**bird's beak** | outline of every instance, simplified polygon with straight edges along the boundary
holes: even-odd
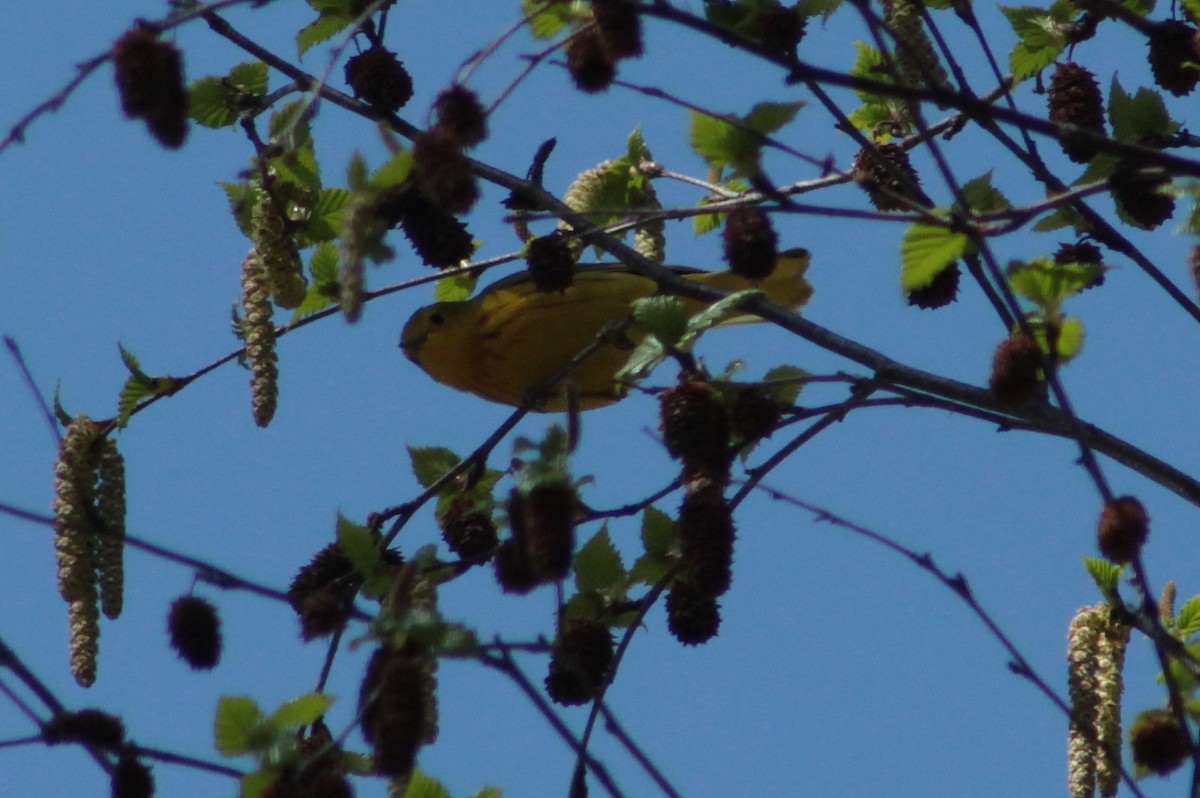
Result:
[[[427,338],[428,334],[415,335],[417,336],[402,337],[399,343],[399,345],[405,357],[414,362],[417,362],[417,355],[421,347]]]

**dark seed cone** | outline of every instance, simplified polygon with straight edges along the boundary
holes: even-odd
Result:
[[[854,179],[866,192],[872,204],[880,211],[912,210],[910,204],[902,200],[908,200],[919,205],[930,206],[931,201],[921,188],[919,176],[912,166],[906,151],[898,143],[877,144],[875,150],[867,149],[860,150],[854,161],[852,172]]]
[[[592,619],[577,619],[569,622],[554,645],[545,684],[549,696],[557,703],[564,705],[579,705],[593,700],[607,681],[614,654],[614,643],[612,634],[608,627]]]
[[[452,215],[441,211],[411,186],[406,185],[387,190],[378,209],[393,227],[399,225],[412,245],[414,250],[426,265],[438,268],[454,266],[471,257],[474,251],[473,239],[466,226]]]
[[[578,503],[575,491],[568,483],[546,483],[536,485],[522,495],[516,500],[510,498],[509,514],[518,513],[522,516],[523,536],[518,538],[525,549],[531,569],[541,582],[563,580],[569,573],[574,547],[574,517]]]
[[[495,551],[494,565],[497,582],[505,593],[523,595],[531,591],[541,583],[537,575],[533,570],[524,548],[514,539],[509,539],[500,544]]]
[[[475,176],[471,173],[469,164],[460,147],[453,139],[441,133],[436,128],[430,132],[418,134],[413,144],[413,172],[421,191],[427,200],[441,212],[449,214],[465,213],[474,205],[480,195]]]
[[[728,412],[708,382],[697,380],[686,380],[660,395],[660,428],[663,433],[665,446],[671,456],[684,462],[685,469],[696,471],[726,471],[731,458],[729,452],[730,430]]]
[[[498,544],[497,530],[490,514],[477,510],[473,502],[465,499],[458,499],[450,505],[446,512],[439,520],[443,538],[452,552],[463,559],[472,561],[481,559],[491,554]]]
[[[945,306],[956,300],[961,276],[959,264],[955,262],[938,273],[930,283],[920,288],[909,291],[906,296],[907,304],[923,309],[936,309]]]
[[[302,568],[293,579],[287,593],[289,603],[300,618],[303,638],[307,640],[331,634],[343,628],[351,615],[353,608],[353,601],[361,582],[352,565],[337,543],[331,543],[318,552],[310,563]]]
[[[700,590],[685,580],[677,580],[671,588],[666,599],[666,607],[669,631],[681,644],[694,646],[706,642],[717,634],[720,623],[720,611],[716,598]]]
[[[1131,496],[1121,496],[1106,502],[1098,523],[1097,542],[1100,553],[1111,562],[1122,565],[1131,561],[1138,555],[1148,536],[1148,515],[1139,500]]]
[[[412,770],[430,720],[432,690],[431,677],[420,656],[402,650],[398,651],[384,646],[377,650],[370,660],[360,691],[359,706],[363,736],[372,747],[376,772],[390,776],[403,776]]]
[[[1096,245],[1085,241],[1076,243],[1062,243],[1054,254],[1054,260],[1057,265],[1072,263],[1102,266],[1102,250]],[[1097,277],[1083,288],[1087,289],[1103,285],[1105,280],[1103,271],[1100,271]]]
[[[1092,73],[1084,67],[1074,63],[1064,63],[1057,66],[1052,76],[1048,96],[1050,120],[1060,125],[1071,125],[1099,135],[1105,135],[1105,113],[1102,93]],[[1096,155],[1097,149],[1076,131],[1060,130],[1058,136],[1061,147],[1068,158],[1077,163],[1086,163]]]
[[[117,86],[120,94],[123,110],[127,117],[143,119],[152,135],[165,147],[175,149],[181,147],[187,137],[189,100],[185,84],[181,55],[175,47],[158,39],[155,33],[145,27],[138,26],[123,35],[115,44],[112,52]]]
[[[724,240],[724,256],[732,272],[748,280],[755,281],[765,279],[774,271],[777,252],[777,237],[767,212],[758,206],[738,206],[727,215],[723,232]]]
[[[784,406],[766,390],[760,387],[747,385],[738,387],[734,390],[729,412],[731,427],[734,436],[744,442],[757,441],[770,435],[781,419]]]
[[[55,716],[45,723],[42,730],[43,738],[49,745],[66,742],[78,742],[109,750],[117,750],[125,741],[125,728],[122,721],[117,717],[96,709],[85,709],[74,712],[65,712]]]
[[[607,89],[616,76],[615,61],[605,46],[598,29],[592,26],[583,30],[571,40],[567,47],[567,62],[568,70],[577,88],[587,93],[596,93]]]
[[[1162,777],[1180,767],[1190,753],[1187,737],[1169,711],[1160,709],[1147,711],[1141,714],[1134,724],[1130,732],[1132,752],[1134,763]]]
[[[641,57],[643,49],[640,15],[634,6],[600,0],[592,0],[592,10],[603,46],[614,63],[620,59]]]
[[[455,84],[439,93],[434,105],[439,131],[463,147],[473,146],[483,141],[487,135],[487,123],[486,114],[475,92],[463,86]]]
[[[211,670],[218,663],[221,650],[221,638],[218,618],[215,607],[204,599],[193,596],[183,596],[173,601],[168,618],[168,629],[171,645],[185,662],[195,670]]]
[[[1012,405],[1018,405],[1029,401],[1040,395],[1042,388],[1039,377],[1042,364],[1042,353],[1038,342],[1024,335],[1019,334],[1001,342],[995,351],[989,385],[992,392],[1000,401]]]
[[[1174,198],[1158,190],[1170,184],[1169,178],[1162,174],[1147,174],[1140,171],[1136,163],[1127,159],[1119,161],[1110,178],[1110,190],[1117,207],[1131,223],[1143,229],[1150,230],[1160,226],[1173,215],[1175,208]]]
[[[395,112],[405,105],[413,96],[413,83],[411,77],[401,61],[391,52],[381,47],[374,47],[349,59],[345,66],[345,79],[357,98],[361,99],[384,112]]]
[[[555,292],[562,293],[573,284],[575,268],[575,256],[568,241],[559,230],[548,235],[532,239],[528,244],[526,254],[527,267],[531,278],[537,290],[546,293]]]
[[[112,798],[151,798],[154,794],[154,779],[150,768],[139,761],[134,753],[127,751],[121,755],[112,772],[111,779],[111,792]]]
[[[732,515],[721,482],[700,478],[690,482],[681,506],[679,520],[679,534],[684,577],[699,591],[713,597],[719,596],[727,591],[731,583],[731,572],[735,531]]]
[[[1200,39],[1196,28],[1179,20],[1167,20],[1154,26],[1149,35],[1149,62],[1156,84],[1177,96],[1188,95],[1200,80],[1200,69],[1195,65],[1200,64]]]

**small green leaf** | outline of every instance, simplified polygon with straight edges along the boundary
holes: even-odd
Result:
[[[625,569],[620,556],[613,544],[606,527],[602,527],[576,554],[573,566],[576,587],[581,591],[595,590],[603,592],[623,588],[626,578]]]
[[[491,786],[480,789],[472,798],[500,798],[503,791],[502,788]]]
[[[269,76],[268,65],[264,62],[255,60],[242,62],[232,67],[228,74],[228,79],[231,84],[241,91],[251,95],[261,96],[266,94],[269,86]]]
[[[1200,19],[1200,0],[1181,0],[1181,4],[1187,15],[1192,19]],[[1152,0],[1147,1],[1152,5]]]
[[[603,615],[606,604],[605,600],[601,593],[595,590],[579,591],[569,598],[563,609],[563,619],[567,621],[579,619],[587,619],[598,620]]]
[[[252,240],[252,214],[255,192],[254,187],[246,183],[222,182],[221,186],[226,195],[231,213],[239,229],[245,237]]]
[[[911,225],[906,232],[901,243],[902,266],[901,286],[906,293],[926,287],[944,270],[965,254],[969,247],[969,240],[967,236],[944,227],[917,222]]]
[[[758,103],[744,119],[733,115],[716,116],[696,111],[690,112],[689,142],[693,150],[705,160],[711,170],[717,171],[730,166],[735,176],[747,176],[758,172],[760,151],[765,142],[765,137],[787,124],[804,104],[803,103]]]
[[[1061,320],[1057,342],[1057,357],[1060,363],[1066,363],[1077,355],[1082,349],[1085,336],[1085,328],[1081,319],[1074,317],[1068,317]]]
[[[679,348],[688,351],[695,343],[701,334],[726,321],[743,313],[743,304],[749,297],[762,292],[756,289],[748,289],[733,293],[719,300],[698,313],[690,317],[687,324],[687,334],[679,341]]]
[[[543,39],[552,38],[568,25],[588,19],[588,15],[576,7],[581,4],[569,2],[548,2],[544,0],[521,0],[522,15],[529,18],[530,31],[536,38]]]
[[[460,273],[441,278],[435,285],[434,296],[436,302],[447,302],[462,301],[470,297],[476,286],[480,275],[476,272],[471,273]]]
[[[1036,232],[1049,232],[1067,227],[1071,227],[1080,232],[1086,229],[1086,224],[1081,216],[1075,209],[1068,205],[1061,205],[1052,212],[1035,223],[1032,229]]]
[[[761,381],[775,400],[788,405],[794,404],[800,392],[807,383],[807,379],[811,377],[809,372],[798,367],[786,365],[780,365],[767,371]]]
[[[214,721],[214,732],[215,746],[219,752],[225,756],[238,756],[253,751],[252,738],[265,718],[252,698],[245,696],[223,696],[219,699]]]
[[[648,506],[643,512],[640,536],[646,553],[665,556],[671,553],[678,545],[678,534],[676,522],[666,513],[653,506]]]
[[[406,180],[411,172],[413,161],[412,150],[399,150],[370,176],[370,184],[377,188],[388,188],[398,185]]]
[[[1000,7],[1013,29],[1019,40],[1010,52],[1009,61],[1016,81],[1023,81],[1053,63],[1065,48],[1067,42],[1064,25],[1071,20],[1072,11],[1062,9],[1063,3],[1056,3],[1048,9],[1033,7]]]
[[[667,350],[655,336],[647,336],[637,346],[631,354],[625,365],[614,375],[614,380],[618,383],[633,383],[645,378],[661,363],[668,357]]]
[[[311,692],[298,697],[282,704],[273,712],[268,721],[277,730],[284,731],[303,726],[309,725],[325,714],[334,701],[333,697],[326,694]]]
[[[336,537],[339,548],[353,566],[357,573],[368,579],[378,571],[382,562],[378,540],[369,528],[353,523],[339,513],[336,525]]]
[[[1118,581],[1124,567],[1116,565],[1105,560],[1096,558],[1083,557],[1086,570],[1104,596],[1108,597],[1117,595]]]
[[[352,20],[352,17],[335,14],[322,14],[317,19],[300,29],[296,36],[298,56],[302,56],[312,47],[331,38],[348,26]]]
[[[266,789],[275,783],[280,775],[278,769],[273,767],[269,767],[244,774],[240,780],[240,798],[260,798]]]
[[[803,16],[808,17],[821,16],[826,20],[840,7],[842,0],[802,0],[797,5]]]
[[[1119,141],[1130,143],[1137,143],[1147,138],[1172,134],[1178,130],[1181,125],[1170,118],[1161,94],[1145,87],[1139,88],[1136,94],[1132,96],[1125,92],[1114,73],[1109,95],[1109,117],[1112,125],[1114,138]]]
[[[1003,194],[992,185],[992,171],[990,170],[984,174],[965,183],[962,187],[961,194],[971,211],[976,214],[982,214],[995,213],[1010,210],[1013,206]]]
[[[407,446],[414,475],[423,488],[428,488],[458,464],[461,458],[452,451],[442,447],[421,447]]]
[[[373,760],[370,756],[361,753],[350,751],[342,751],[337,761],[348,774],[365,776],[374,773],[375,769],[375,764]]]
[[[233,107],[234,92],[226,85],[222,79],[214,76],[207,76],[194,82],[188,88],[189,102],[188,113],[191,118],[202,126],[215,129],[230,126],[237,122],[240,113]]]
[[[418,769],[414,769],[409,777],[408,785],[403,794],[403,798],[450,798],[450,794],[442,784]]]
[[[1104,268],[1101,264],[1085,263],[1069,263],[1059,264],[1047,257],[1037,257],[1028,262],[1012,261],[1005,270],[1012,290],[1039,306],[1043,311],[1050,312],[1056,311],[1062,301],[1094,285],[1103,276]]]
[[[1184,640],[1200,631],[1200,594],[1188,600],[1177,612],[1176,623],[1180,635]]]
[[[683,300],[677,296],[657,295],[633,301],[633,316],[636,323],[654,336],[667,347],[674,347],[688,330],[688,313]]]

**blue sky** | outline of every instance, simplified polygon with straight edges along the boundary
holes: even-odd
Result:
[[[612,710],[683,795],[1059,796],[1065,792],[1065,717],[1006,667],[1006,653],[951,591],[891,552],[758,493],[740,508],[734,582],[717,639],[686,651],[667,633],[662,609],[651,611],[609,693]],[[233,223],[217,181],[234,180],[252,153],[240,132],[194,128],[184,150],[167,153],[121,114],[107,65],[0,157],[0,332],[17,340],[42,391],[58,389],[69,412],[111,417],[124,376],[116,344],[135,352],[149,373],[187,374],[237,348],[228,326],[246,242]],[[138,416],[117,439],[128,465],[129,530],[144,538],[279,589],[332,535],[337,512],[356,519],[416,495],[405,445],[474,448],[508,412],[432,382],[396,349],[400,326],[432,293],[422,287],[371,302],[357,326],[333,317],[281,340],[281,406],[270,429],[253,426],[245,371],[228,364]],[[1066,626],[1076,608],[1099,600],[1080,559],[1091,555],[1100,500],[1067,441],[1011,432],[937,410],[862,410],[815,438],[766,483],[891,537],[968,577],[977,597],[1045,679],[1064,695]],[[66,610],[56,593],[50,530],[0,515],[1,635],[67,705],[120,712],[136,742],[212,760],[211,717],[219,694],[247,694],[269,708],[314,686],[325,647],[301,644],[288,607],[200,584],[195,590],[221,608],[226,656],[214,673],[193,675],[166,646],[163,623],[169,601],[193,588],[191,572],[135,551],[128,554],[126,615],[103,626],[99,683],[85,692],[68,671]],[[1106,285],[1067,304],[1089,327],[1085,351],[1062,375],[1079,415],[1192,474],[1200,470],[1195,420],[1197,328],[1135,266],[1113,254]],[[782,244],[812,249],[815,295],[806,316],[906,363],[982,385],[1003,330],[977,289],[965,285],[958,303],[933,313],[906,307],[898,287],[900,225],[797,215],[777,218]],[[499,108],[475,157],[521,175],[540,141],[557,136],[545,186],[560,193],[577,173],[622,153],[626,136],[639,125],[656,159],[671,170],[703,176],[704,164],[686,148],[686,112],[621,89],[582,98],[561,68],[539,68]],[[513,796],[564,795],[574,758],[511,683],[474,663],[444,662],[441,671],[441,737],[419,761],[459,797],[494,783]],[[4,128],[69,80],[74,64],[105,50],[136,16],[160,17],[158,3],[61,3],[10,8],[0,35],[0,65],[10,77],[0,107]],[[810,100],[805,91],[726,49],[651,23],[645,60],[621,65],[622,79],[661,86],[714,111],[744,113],[757,100]],[[516,20],[517,3],[399,2],[389,24],[389,42],[411,70],[418,93],[401,115],[417,124],[462,60]],[[655,402],[636,396],[613,408],[587,413],[573,473],[595,478],[582,497],[598,509],[640,499],[671,479],[675,466],[654,441]],[[55,444],[11,359],[0,363],[0,501],[43,513],[50,507]],[[1153,519],[1146,566],[1155,585],[1175,578],[1182,598],[1200,592],[1194,507],[1118,465],[1103,462],[1115,491],[1139,495]],[[553,632],[553,590],[518,598],[502,595],[484,568],[442,590],[441,610],[489,637],[525,640]],[[6,788],[16,795],[105,795],[108,779],[81,751],[30,746],[0,750]],[[783,362],[823,374],[859,368],[765,325],[713,333],[700,351],[715,370],[740,357],[750,379]],[[326,184],[341,184],[352,151],[380,164],[386,154],[371,123],[325,105],[314,124]],[[943,144],[965,180],[991,169],[1015,204],[1038,201],[1040,189],[980,137],[967,133]],[[812,103],[780,135],[797,150],[847,167],[857,147]],[[291,33],[311,15],[302,3],[229,11],[229,20],[279,54],[292,58]],[[1109,85],[1115,52],[1125,88],[1149,84],[1138,39],[1123,33],[1083,44],[1075,55]],[[225,72],[244,56],[196,22],[177,31],[189,79]],[[820,65],[847,68],[859,30],[848,16],[811,25],[800,56]],[[1126,233],[1190,295],[1181,213],[1156,233]],[[498,220],[504,192],[488,186],[469,223],[485,258],[518,250],[519,242]],[[1127,715],[1162,701],[1150,647],[1135,635],[1127,677]],[[533,44],[520,35],[473,75],[470,86],[491,99],[516,76]],[[338,655],[331,683],[334,728],[351,719],[367,647]],[[234,795],[231,780],[156,764],[160,796]],[[668,260],[715,267],[720,240],[668,225]],[[654,787],[607,733],[593,744],[628,795],[652,795]],[[995,243],[1000,261],[1051,253],[1060,239],[1022,231]],[[428,273],[396,234],[397,260],[368,274],[372,288]],[[813,165],[773,155],[768,171],[781,183],[817,177]],[[0,741],[36,732],[10,702],[0,702]],[[438,538],[427,510],[397,540],[409,552]],[[624,519],[609,528],[628,565],[638,550],[638,522]],[[859,190],[847,186],[809,196],[832,206],[867,208]],[[991,7],[979,10],[1004,55],[1012,34]],[[659,184],[664,204],[694,205],[695,188]],[[1183,795],[1186,778],[1143,784],[1146,795]],[[926,190],[942,205],[950,195],[920,155]],[[1070,181],[1080,172],[1043,141],[1045,156]],[[534,416],[520,430],[532,437],[559,418]],[[329,64],[319,47],[302,64],[318,74]],[[521,664],[540,684],[545,660],[529,656]],[[841,396],[813,388],[800,401],[816,405]],[[359,796],[383,795],[382,782],[357,781]],[[1019,101],[1038,111],[1045,100],[1023,87]],[[1195,107],[1185,99],[1170,106],[1186,124]],[[559,713],[578,729],[586,710]],[[506,442],[492,458],[502,468],[512,450]],[[664,386],[674,375],[665,367],[651,381]]]

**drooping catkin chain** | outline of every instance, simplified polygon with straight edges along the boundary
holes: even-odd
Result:
[[[1120,780],[1122,668],[1130,632],[1129,627],[1114,620],[1107,604],[1101,603],[1079,609],[1071,622],[1068,635],[1068,684],[1071,703],[1071,718],[1068,739],[1068,786],[1072,798],[1092,798],[1097,787],[1104,798],[1116,795]]]
[[[100,603],[109,619],[119,617],[123,602],[123,544],[125,525],[125,495],[124,462],[113,441],[102,434],[100,426],[84,414],[71,420],[61,443],[55,469],[55,496],[53,503],[58,590],[69,606],[71,670],[78,683],[86,687],[95,682],[98,649]]]

